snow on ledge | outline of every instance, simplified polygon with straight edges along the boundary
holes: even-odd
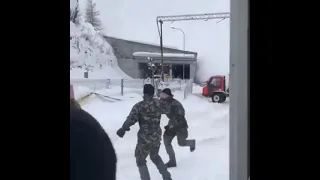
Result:
[[[142,44],[155,46],[160,47],[160,44],[158,43],[154,43],[138,40],[129,39],[125,38],[125,39],[118,37],[110,36],[106,36],[104,37],[114,39],[128,41]],[[180,49],[174,46],[163,45],[164,48],[166,48],[180,50]]]
[[[163,53],[163,57],[173,57],[188,58],[193,58],[194,60],[195,56],[194,54],[190,54],[176,53]],[[148,57],[161,57],[161,53],[157,53],[145,52],[135,52],[134,51],[133,56]]]

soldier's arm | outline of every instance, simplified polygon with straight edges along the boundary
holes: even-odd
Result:
[[[139,121],[139,107],[138,109],[139,105],[137,104],[135,104],[131,110],[131,111],[124,123],[123,122],[122,128],[126,130],[127,131],[129,131],[131,126],[135,124],[135,123]]]
[[[186,116],[185,115],[185,111],[183,106],[181,105],[183,104],[179,104],[177,107],[177,113],[176,111],[177,116],[182,117]]]
[[[169,125],[172,126],[179,126],[182,118],[186,118],[184,117],[185,115],[185,111],[182,105],[178,104],[174,104],[171,109],[171,114],[173,114],[173,116],[169,121]]]
[[[169,105],[169,104],[164,101],[160,100],[159,99],[161,110],[161,114],[168,114],[169,112],[169,108],[170,110]]]

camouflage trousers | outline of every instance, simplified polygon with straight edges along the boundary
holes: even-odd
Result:
[[[177,136],[177,141],[179,146],[186,146],[186,144],[188,136],[188,130],[186,128],[182,128],[176,131],[174,131],[166,130],[164,133],[164,138],[163,136],[164,142],[164,143],[167,147],[167,145],[171,145],[171,143],[174,137]]]
[[[147,164],[146,163],[146,159],[150,154],[150,160],[158,158],[158,156],[161,158],[159,155],[160,143],[161,142],[146,143],[142,143],[138,142],[136,146],[135,153],[136,162],[138,166]]]
[[[150,180],[150,175],[148,169],[146,165],[146,159],[149,154],[150,156],[151,161],[155,164],[159,172],[162,176],[163,180],[171,180],[171,175],[167,169],[162,159],[159,155],[160,143],[161,145],[160,141],[156,142],[148,143],[142,143],[138,141],[135,151],[135,156],[137,165],[139,169],[141,180]]]
[[[175,153],[173,148],[172,144],[171,144],[174,137],[177,136],[177,141],[179,146],[185,146],[192,147],[190,146],[194,143],[191,143],[195,140],[187,140],[188,136],[188,132],[187,128],[181,128],[181,129],[174,131],[173,131],[169,129],[164,132],[164,136],[163,136],[165,148],[170,160],[168,161],[171,162],[176,163]]]

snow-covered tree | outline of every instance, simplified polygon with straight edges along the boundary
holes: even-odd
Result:
[[[98,10],[96,10],[96,3],[92,3],[94,2],[91,0],[87,0],[87,2],[85,12],[85,20],[98,30],[102,30],[102,25],[101,21],[99,17],[100,14]]]
[[[77,19],[79,15],[79,9],[80,11],[79,5],[79,1],[77,0],[70,0],[70,21],[74,22],[72,23],[77,23]]]

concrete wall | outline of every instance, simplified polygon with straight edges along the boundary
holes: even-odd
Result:
[[[128,75],[133,78],[140,78],[140,73],[138,63],[136,62],[132,59],[119,59],[118,57],[118,64],[121,70],[123,71]]]
[[[119,39],[113,37],[109,37],[105,36],[105,38],[113,48],[115,56],[117,57],[119,66],[125,73],[134,78],[140,78],[140,71],[138,67],[138,62],[136,62],[133,58],[133,53],[136,52],[147,52],[160,53],[160,47],[156,45],[152,45],[148,44],[125,40]],[[164,47],[163,49],[164,53],[181,53],[194,54],[197,58],[197,53],[193,52],[180,50],[171,48]],[[195,77],[195,71],[196,63],[194,63],[190,68],[190,75],[191,77]]]

